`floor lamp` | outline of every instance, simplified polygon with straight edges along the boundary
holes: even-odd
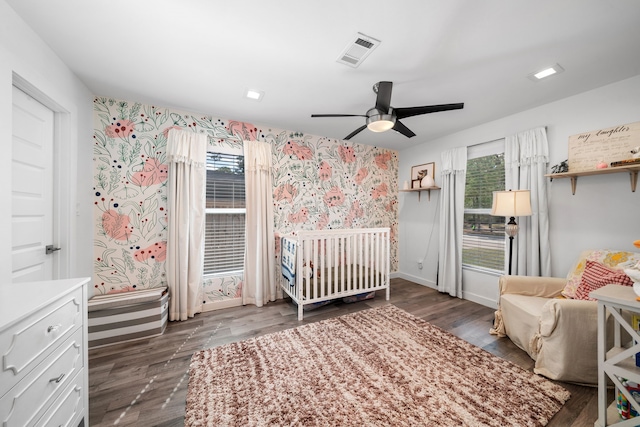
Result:
[[[491,215],[496,216],[510,217],[509,221],[505,226],[505,233],[509,238],[509,255],[508,274],[511,275],[512,269],[512,252],[513,240],[518,232],[518,226],[515,221],[515,217],[532,215],[530,199],[530,190],[518,190],[510,191],[497,191],[493,192],[493,202]]]

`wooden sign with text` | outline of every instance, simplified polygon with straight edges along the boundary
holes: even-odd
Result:
[[[568,146],[568,160],[569,172],[577,172],[595,170],[598,163],[604,162],[609,165],[613,162],[632,158],[631,150],[640,146],[640,122],[630,123],[609,128],[601,129],[570,136]]]

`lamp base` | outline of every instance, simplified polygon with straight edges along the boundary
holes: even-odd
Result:
[[[518,232],[518,226],[516,222],[515,221],[515,217],[510,217],[510,221],[505,225],[505,234],[511,238],[516,236]]]
[[[509,255],[508,274],[511,275],[512,269],[512,256],[513,238],[517,235],[518,231],[518,226],[515,221],[515,217],[510,217],[510,221],[505,225],[505,233],[509,238]]]

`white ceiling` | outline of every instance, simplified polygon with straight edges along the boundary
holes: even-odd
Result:
[[[6,0],[95,94],[168,107],[340,139],[365,123],[362,117],[334,118],[310,118],[311,113],[363,114],[376,103],[372,85],[381,80],[393,81],[392,107],[403,107],[464,102],[464,109],[407,118],[402,122],[418,135],[409,139],[393,131],[378,134],[365,130],[353,138],[354,142],[402,150],[412,145],[640,74],[640,0],[366,0],[236,0],[232,1],[192,0]],[[357,69],[339,64],[335,60],[358,31],[383,42]],[[557,62],[567,71],[540,82],[533,82],[525,77],[530,73]],[[266,92],[260,103],[242,98],[247,87]]]

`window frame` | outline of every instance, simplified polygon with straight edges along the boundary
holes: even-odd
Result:
[[[504,159],[505,147],[505,139],[500,139],[468,147],[467,158],[467,173],[469,161],[493,155],[502,155]],[[502,269],[496,269],[479,265],[466,263],[462,262],[462,269],[472,271],[498,276],[505,274],[504,261]],[[465,236],[469,235],[465,230],[465,225],[467,222],[464,218],[467,215],[491,215],[492,207],[484,208],[465,208],[463,212],[463,220],[462,241],[464,252]],[[506,256],[506,235],[503,232],[502,248],[503,262]],[[491,192],[496,191],[503,191],[505,188],[495,188],[490,190]],[[505,217],[493,217],[502,219],[501,223],[504,225],[505,221]],[[467,191],[467,185],[465,181],[465,196]]]
[[[223,208],[207,207],[205,206],[205,228],[204,233],[205,247],[203,257],[207,252],[207,247],[206,243],[207,239],[207,219],[209,215],[229,215],[242,214],[246,225],[246,207],[240,208]],[[206,271],[206,259],[203,263],[203,279],[211,278],[236,276],[243,273],[244,269],[244,250],[243,252],[242,267],[240,268],[221,271]],[[211,151],[207,151],[207,155],[212,154],[227,156],[244,157],[243,154]],[[209,161],[209,157],[207,157],[206,169],[208,171],[212,169]],[[209,180],[207,179],[205,187],[205,193],[208,191]],[[243,177],[243,185],[245,184],[244,171],[244,166],[242,173]],[[244,249],[246,252],[246,235],[243,244],[244,242]],[[205,204],[208,199],[206,193],[205,195]],[[246,205],[246,196],[243,201]]]

